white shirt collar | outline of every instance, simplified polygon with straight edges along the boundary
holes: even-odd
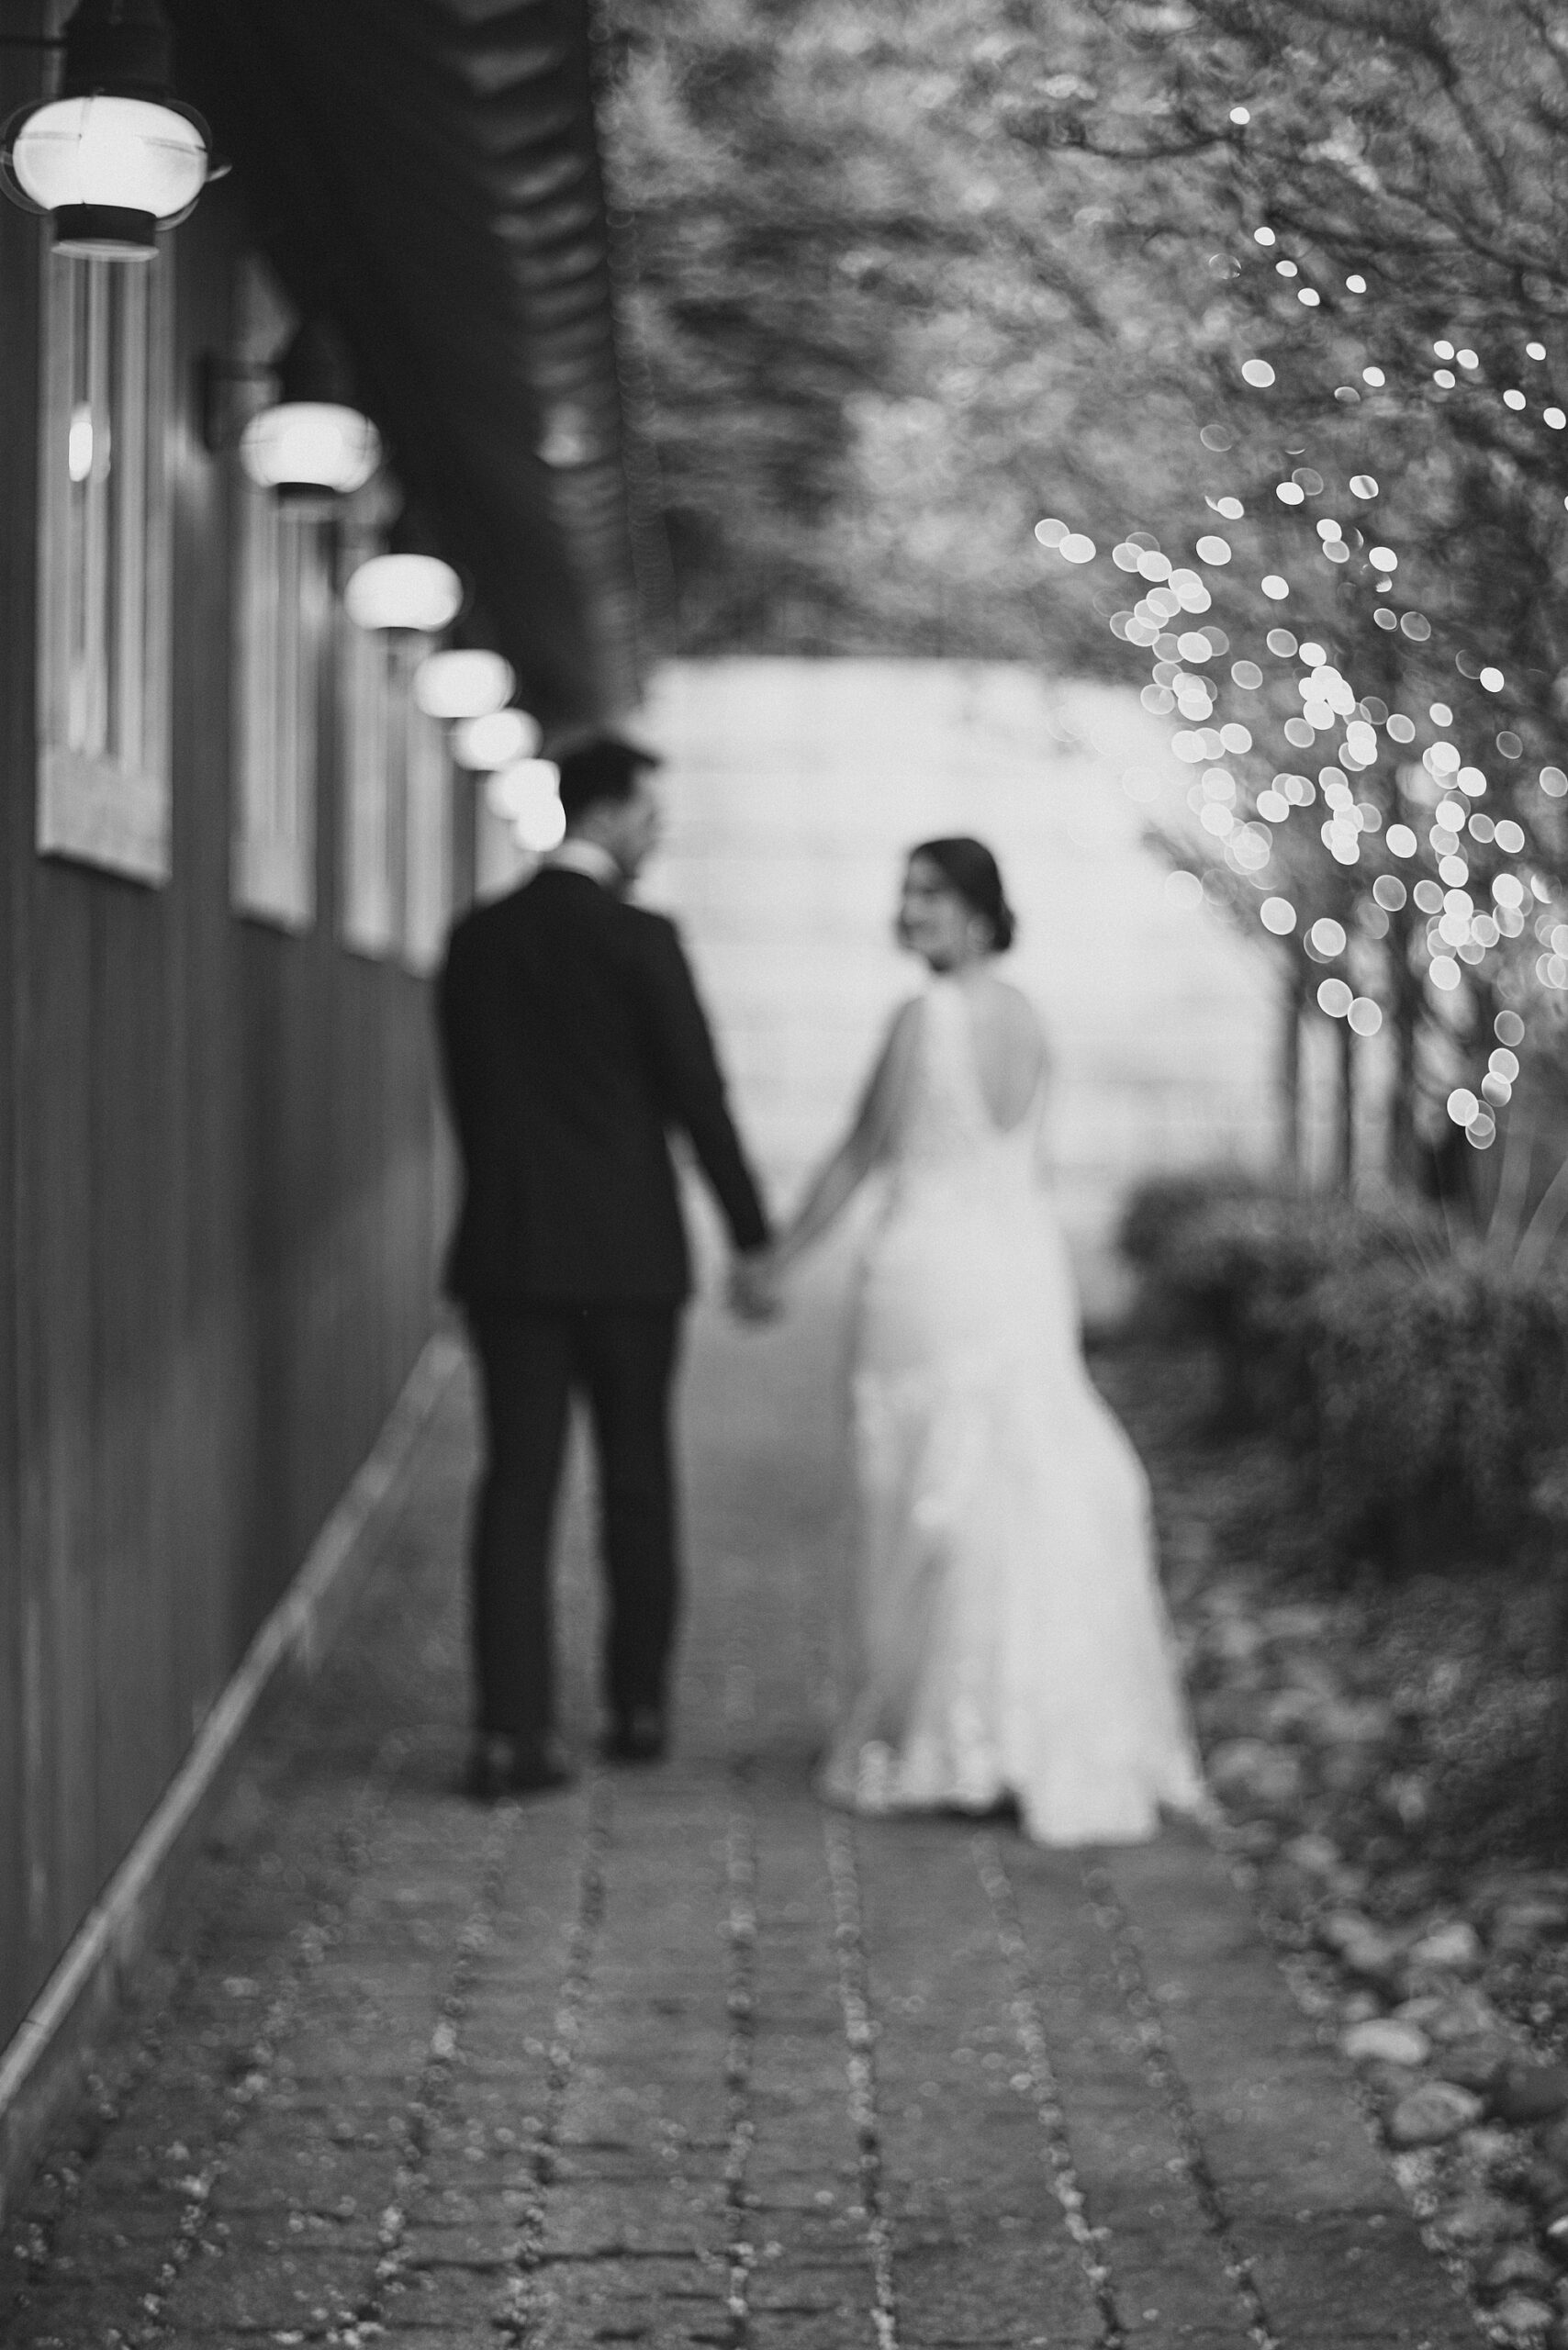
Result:
[[[619,890],[622,883],[621,869],[611,854],[599,844],[579,837],[568,836],[543,859],[544,865],[578,873],[609,889]]]

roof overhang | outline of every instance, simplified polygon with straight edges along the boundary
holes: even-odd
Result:
[[[180,87],[210,116],[218,147],[233,157],[260,243],[302,312],[333,319],[349,342],[367,407],[389,441],[398,478],[475,588],[481,634],[515,665],[523,698],[547,726],[563,731],[605,723],[635,700],[640,682],[638,610],[625,478],[606,202],[596,139],[588,0],[165,0],[177,28]]]

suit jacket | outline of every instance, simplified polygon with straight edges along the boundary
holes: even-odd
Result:
[[[667,1134],[684,1128],[738,1248],[757,1247],[768,1237],[766,1214],[732,1121],[711,1035],[677,931],[667,919],[623,901],[586,874],[546,866],[518,890],[463,916],[451,934],[437,996],[444,1080],[463,1162],[465,1190],[446,1270],[448,1292],[464,1302],[505,1298],[536,1302],[676,1304],[690,1291],[689,1260]]]

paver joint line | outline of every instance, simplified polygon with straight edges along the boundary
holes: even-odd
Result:
[[[1049,2058],[1039,1990],[1018,1916],[1014,1892],[995,1836],[983,1834],[973,1840],[974,1859],[990,1907],[1011,1987],[1014,2024],[1029,2074],[1054,2195],[1062,2208],[1070,2237],[1077,2248],[1100,2317],[1102,2350],[1122,2350],[1126,2337],[1116,2302],[1113,2276],[1103,2248],[1105,2232],[1091,2225],[1074,2161],[1060,2092]]]
[[[545,2200],[554,2179],[563,2119],[582,2037],[584,2018],[605,1910],[613,1802],[609,1782],[600,1775],[589,1786],[588,1818],[579,1867],[565,1969],[556,1999],[543,2109],[530,2154],[534,2189],[519,2223],[505,2309],[496,2317],[494,2330],[502,2340],[518,2346],[525,2343],[537,2314],[533,2283],[543,2266]]]
[[[732,1561],[722,1583],[729,1638],[724,1685],[724,1718],[734,1799],[727,1825],[724,1852],[727,1958],[726,1988],[727,2031],[724,2053],[727,2134],[723,2177],[726,2221],[728,2350],[745,2350],[751,2338],[750,2278],[758,2255],[748,2214],[748,2179],[756,2131],[753,2089],[757,1983],[757,1836],[756,1808],[751,1790],[756,1681],[745,1651],[746,1612],[741,1602],[741,1575]]]
[[[879,2350],[899,2350],[900,2333],[893,2270],[892,2238],[885,2206],[873,2052],[876,2031],[864,1935],[859,1881],[853,1830],[846,1818],[829,1813],[823,1817],[823,1833],[833,1905],[841,2006],[846,2043],[850,2107],[858,2146],[860,2201],[866,2214],[866,2241],[872,2271],[873,2295],[871,2316]]]
[[[431,2147],[431,2123],[449,2098],[454,2063],[476,1960],[488,1941],[491,1924],[500,1899],[509,1849],[514,1840],[519,1814],[516,1806],[509,1806],[490,1823],[481,1851],[477,1889],[461,1930],[425,2059],[406,2110],[402,2138],[407,2150],[398,2169],[391,2201],[382,2212],[378,2231],[380,2252],[372,2283],[355,2312],[355,2325],[384,2323],[389,2297],[406,2278],[411,2267],[408,2216]]]
[[[137,2311],[155,2333],[160,2333],[168,2298],[207,2238],[227,2156],[266,2097],[282,2047],[297,2020],[307,1978],[348,1923],[348,1908],[340,1901],[337,1921],[331,1921],[332,1899],[323,1895],[316,1912],[291,1935],[279,1972],[282,1978],[249,2048],[249,2068],[227,2093],[208,2161],[180,2182],[185,2198],[172,2235],[151,2239],[140,2289],[131,2296]],[[375,1823],[384,1812],[408,1753],[409,1740],[396,1731],[380,1741],[335,1840],[353,1881],[363,1876]]]
[[[1081,1876],[1094,1917],[1109,1944],[1118,1984],[1137,2028],[1146,2070],[1166,2106],[1202,2215],[1219,2249],[1225,2271],[1258,2350],[1285,2350],[1273,2329],[1249,2261],[1238,2242],[1234,2225],[1207,2159],[1192,2099],[1170,2048],[1148,1979],[1133,1927],[1107,1870],[1098,1863],[1086,1863]]]

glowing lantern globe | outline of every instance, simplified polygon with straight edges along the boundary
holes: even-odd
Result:
[[[478,649],[454,649],[431,654],[419,666],[413,679],[414,699],[421,711],[435,719],[460,720],[485,719],[502,711],[515,687],[515,674],[510,663],[493,652]]]
[[[55,250],[71,255],[110,260],[151,259],[158,229],[173,226],[189,212],[211,171],[208,132],[201,117],[174,98],[171,89],[172,40],[155,0],[83,0],[65,28],[63,89],[60,96],[27,106],[11,118],[0,138],[0,176],[14,200],[51,218]]]
[[[461,609],[463,591],[458,574],[442,559],[422,554],[397,553],[374,556],[361,565],[348,579],[344,603],[351,621],[366,631],[398,630],[434,633],[447,626]]]
[[[453,754],[462,767],[479,771],[497,770],[531,757],[542,740],[539,725],[530,715],[518,710],[505,709],[463,721],[455,727],[452,740]]]
[[[240,460],[252,481],[289,499],[351,495],[370,479],[381,461],[381,436],[355,404],[352,364],[339,336],[328,319],[306,319],[294,337],[279,366],[277,401],[249,420],[241,437]]]
[[[241,461],[248,476],[256,484],[287,497],[316,494],[348,495],[364,486],[375,471],[381,457],[381,438],[369,420],[350,406],[327,402],[288,401],[261,411],[245,424],[240,445]]]

